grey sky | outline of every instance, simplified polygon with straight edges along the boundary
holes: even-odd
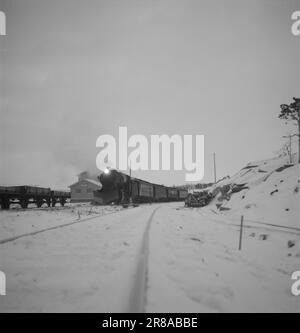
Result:
[[[153,134],[205,134],[205,181],[213,180],[212,153],[216,151],[219,177],[231,174],[250,161],[270,157],[279,149],[288,127],[277,118],[280,104],[290,102],[293,96],[300,96],[300,38],[291,34],[291,13],[300,9],[299,0],[192,0],[138,0],[56,1],[26,0],[0,0],[0,9],[7,14],[7,37],[0,36],[1,87],[0,92],[1,111],[0,136],[1,165],[0,184],[34,184],[64,187],[72,183],[79,171],[94,168],[98,150],[95,146],[96,138],[102,134],[117,135],[118,126],[127,126],[130,134],[142,134],[146,136]],[[172,184],[184,183],[184,172],[142,172],[134,175],[159,183]]]

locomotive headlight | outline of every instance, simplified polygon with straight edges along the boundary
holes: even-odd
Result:
[[[107,167],[104,171],[105,174],[109,174],[110,172],[110,171]]]

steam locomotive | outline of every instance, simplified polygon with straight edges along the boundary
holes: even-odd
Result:
[[[188,191],[184,189],[180,189],[173,187],[168,187],[161,185],[150,183],[146,181],[130,177],[130,176],[113,169],[106,169],[99,177],[99,181],[101,182],[102,186],[101,190],[94,191],[94,203],[102,205],[113,203],[117,204],[140,203],[162,202],[173,201],[184,201],[188,194]]]

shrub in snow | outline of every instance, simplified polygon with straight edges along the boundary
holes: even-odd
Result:
[[[268,236],[267,234],[262,234],[259,236],[259,240],[267,240]]]
[[[288,248],[290,248],[294,246],[295,246],[295,242],[290,240],[288,242]]]
[[[245,209],[250,209],[252,205],[251,204],[247,204],[246,206],[245,204]]]

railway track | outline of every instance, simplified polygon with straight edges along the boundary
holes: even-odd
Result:
[[[160,207],[160,206],[154,209],[151,214],[147,222],[143,237],[139,255],[135,277],[130,297],[129,303],[129,307],[128,312],[131,313],[141,313],[145,312],[146,301],[146,297],[148,273],[148,268],[149,246],[149,234],[152,220],[156,212]]]
[[[12,242],[20,238],[32,236],[44,232],[86,222],[117,213],[122,211],[119,216],[104,220],[109,223],[99,224],[93,224],[93,228],[73,228],[72,235],[58,240],[58,248],[55,242],[55,234],[47,239],[42,243],[47,249],[43,253],[46,257],[45,261],[55,259],[51,266],[60,267],[57,286],[53,281],[51,288],[57,288],[57,295],[61,295],[60,290],[65,290],[66,300],[59,299],[51,304],[51,308],[62,312],[81,309],[82,304],[86,303],[85,294],[92,298],[89,304],[93,304],[93,310],[107,312],[115,312],[144,313],[151,303],[152,293],[148,292],[149,280],[148,270],[150,265],[151,272],[153,262],[163,254],[157,244],[164,240],[164,235],[160,236],[163,229],[156,229],[156,221],[160,226],[158,216],[167,216],[170,212],[163,210],[169,205],[159,204],[145,205],[144,209],[124,209],[95,215],[75,221],[0,240],[0,244]],[[81,290],[77,291],[77,282],[76,276],[72,276],[71,281],[76,287],[72,289],[63,281],[67,281],[74,266],[81,268],[82,262],[85,267],[85,272],[89,272],[87,282]],[[189,216],[198,222],[197,213],[208,221],[236,226],[240,224],[218,220],[209,212],[198,212],[193,215]],[[12,267],[18,274],[21,252],[10,251],[15,244],[7,245],[6,256],[12,254],[13,260],[6,260],[9,264],[14,261],[18,265]],[[36,279],[36,270],[31,278],[28,262],[24,276],[30,275],[28,282],[31,288],[34,288],[33,278]],[[35,264],[37,260],[36,251],[26,253],[26,260],[30,259]],[[68,251],[62,253],[57,251],[67,238],[68,243]],[[154,276],[150,288],[160,287],[160,280]],[[278,230],[274,227],[271,231],[282,232],[291,232],[295,234],[296,230]],[[39,276],[48,275],[38,265]],[[266,230],[269,226],[254,225],[253,228],[258,228]],[[15,303],[23,310],[27,308],[27,303],[22,304]],[[86,247],[84,251],[76,245],[84,243]],[[72,299],[77,300],[73,307],[68,307]],[[190,235],[187,231],[184,235],[180,234],[181,240]],[[176,207],[171,206],[173,214],[177,216]],[[93,288],[87,289],[90,281],[94,282]],[[33,301],[39,303],[41,298],[35,296]],[[79,261],[86,255],[90,260]],[[39,304],[38,309],[45,306],[44,302]],[[210,230],[209,222],[204,225]],[[65,256],[72,259],[65,261]],[[42,281],[41,285],[48,291]],[[70,253],[77,256],[69,257]],[[110,288],[112,293],[106,293]],[[99,271],[94,270],[97,265]],[[147,295],[150,299],[147,304]],[[184,223],[184,219],[178,224]],[[151,254],[148,252],[151,246]]]
[[[127,230],[132,230],[127,226],[139,225],[137,230],[133,247],[136,259],[134,260],[130,269],[125,274],[129,286],[124,306],[124,310],[131,313],[141,313],[145,312],[148,274],[149,236],[152,221],[155,214],[162,204],[148,205],[143,209],[132,210],[132,208],[123,209],[103,214],[99,214],[76,221],[74,221],[47,228],[42,229],[35,231],[26,233],[0,240],[0,245],[8,244],[22,238],[29,237],[53,230],[67,227],[72,225],[76,225],[93,220],[98,221],[96,220],[122,211],[118,219],[114,219],[115,223],[105,227],[103,230],[110,230],[112,238],[118,233],[122,234],[122,230],[126,231],[125,238],[127,242],[129,236],[129,243],[132,244],[132,239],[129,232],[127,235]],[[64,272],[60,278],[64,281],[64,274],[69,275],[69,269],[73,268],[66,266]],[[118,257],[119,249],[116,249],[114,254],[109,254]],[[104,237],[100,237],[99,244],[103,244]],[[22,253],[12,252],[15,255],[20,256]],[[54,253],[51,250],[50,257],[51,259]],[[111,246],[113,249],[114,240],[112,240]],[[117,273],[118,281],[120,275]],[[86,234],[88,229],[84,229]],[[129,213],[124,215],[125,211]],[[126,243],[125,248],[129,245]],[[24,304],[25,308],[26,310],[26,304]],[[104,219],[102,221],[108,221]],[[20,304],[20,308],[23,306]]]
[[[248,219],[244,218],[244,221],[243,228],[254,229],[260,229],[269,231],[274,232],[279,232],[297,235],[300,236],[300,228],[284,226],[265,222]],[[230,218],[224,219],[225,218],[219,216],[216,212],[212,211],[218,218],[218,219],[213,218],[210,216],[208,216],[199,210],[197,210],[197,213],[201,216],[205,218],[207,218],[217,223],[221,223],[228,224],[234,226],[240,227],[240,222],[236,219],[237,223],[234,223],[234,219]],[[255,224],[256,225],[251,225],[244,223],[246,222],[251,223]]]

